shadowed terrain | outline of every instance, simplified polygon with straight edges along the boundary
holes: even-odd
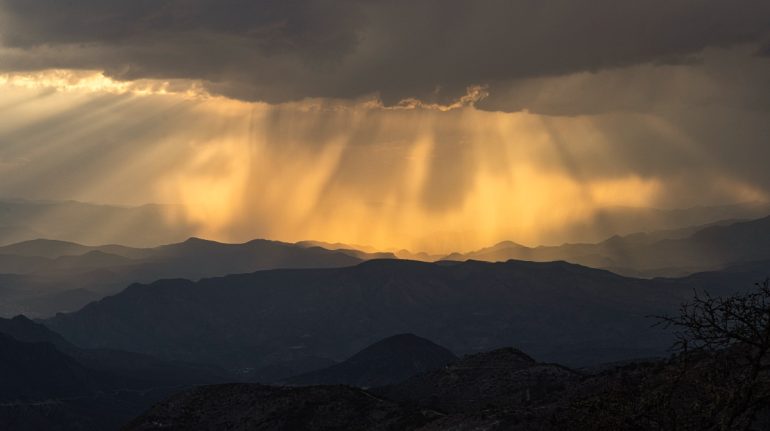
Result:
[[[0,315],[28,314],[35,317],[79,309],[86,304],[109,294],[117,293],[131,283],[152,281],[164,278],[185,278],[194,279],[273,268],[295,268],[336,267],[353,265],[370,256],[362,252],[331,251],[318,247],[307,247],[267,240],[256,240],[241,244],[225,244],[191,237],[185,242],[145,249],[114,245],[88,246],[60,241],[36,240],[0,247],[0,272],[9,272],[0,276]]]
[[[340,363],[327,368],[293,377],[280,382],[291,385],[319,385],[342,384],[366,388],[385,385],[400,382],[411,376],[442,367],[457,360],[456,356],[450,351],[423,338],[418,337],[412,334],[400,334],[385,339],[367,347],[346,360]]]
[[[229,244],[191,238],[183,242],[150,248],[135,248],[118,245],[87,246],[59,240],[32,240],[0,247],[0,316],[23,314],[35,317],[47,317],[56,313],[74,311],[90,302],[118,292],[133,282],[145,283],[165,278],[197,279],[266,269],[285,268],[318,268],[351,266],[366,260],[401,257],[422,260],[439,260],[439,256],[403,251],[393,253],[376,251],[366,247],[361,250],[349,245],[307,241],[294,244],[264,240],[255,240],[240,244]],[[681,277],[700,271],[725,269],[741,264],[770,260],[770,250],[763,239],[770,235],[770,217],[746,222],[724,221],[705,226],[613,237],[598,244],[566,244],[561,246],[528,248],[511,242],[503,242],[489,248],[466,254],[454,253],[444,258],[452,260],[506,261],[510,259],[536,261],[563,261],[610,270],[620,274],[636,277],[669,276]]]
[[[176,396],[158,404],[130,423],[125,430],[199,430],[230,429],[238,431],[337,430],[396,429],[414,431],[479,431],[571,430],[586,431],[705,429],[718,429],[715,415],[724,413],[725,403],[714,390],[729,388],[731,377],[716,370],[724,366],[740,367],[741,354],[727,351],[694,355],[684,373],[681,359],[632,362],[595,372],[577,371],[555,364],[539,363],[517,349],[505,348],[468,356],[444,368],[415,376],[399,384],[364,391],[342,386],[315,386],[299,388],[283,388],[254,385],[234,385],[202,387]],[[746,427],[730,427],[726,429],[765,430],[770,423],[769,393],[766,376],[754,396],[759,407]],[[369,422],[374,416],[380,419],[375,423]]]
[[[160,360],[147,355],[115,350],[97,349],[82,349],[71,344],[58,334],[21,316],[11,319],[0,319],[0,428],[18,430],[100,430],[117,429],[121,424],[163,398],[193,385],[228,381],[232,379],[226,372],[215,367]]]
[[[685,279],[638,280],[563,262],[543,263],[511,261],[503,263],[470,262],[437,264],[395,260],[376,260],[345,268],[288,270],[272,270],[197,281],[165,280],[147,285],[133,285],[119,294],[91,304],[76,313],[58,315],[44,323],[80,346],[92,348],[114,348],[151,354],[167,359],[216,364],[231,369],[256,368],[305,357],[322,357],[341,361],[368,345],[394,333],[416,332],[460,354],[516,344],[541,359],[573,365],[580,365],[665,354],[671,335],[652,327],[647,315],[668,313],[691,297],[693,288],[707,287],[717,292],[726,290],[722,284],[708,282],[720,273]],[[735,285],[751,285],[755,274],[732,273]],[[764,271],[768,266],[760,264],[755,270]]]
[[[738,222],[726,221],[707,226],[613,237],[596,244],[566,244],[561,246],[529,248],[512,242],[502,242],[492,247],[465,254],[454,253],[444,258],[451,260],[461,260],[472,259],[488,261],[505,261],[510,259],[540,261],[562,260],[598,268],[604,268],[623,275],[648,277],[661,276],[682,276],[697,272],[722,269],[739,263],[752,262],[770,259],[770,244],[767,240],[770,235],[770,216],[757,220]]]

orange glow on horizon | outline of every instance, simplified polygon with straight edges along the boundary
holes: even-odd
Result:
[[[472,100],[448,107],[410,105],[410,109],[385,109],[372,99],[354,102],[311,100],[280,105],[241,102],[204,94],[195,83],[117,82],[93,72],[50,71],[42,74],[0,75],[0,86],[8,96],[6,109],[14,110],[14,121],[0,122],[0,132],[20,137],[16,156],[0,166],[0,172],[21,178],[16,181],[39,181],[40,172],[59,171],[110,143],[116,148],[90,163],[99,180],[61,191],[73,199],[133,203],[150,201],[181,204],[183,210],[170,216],[169,221],[183,220],[199,227],[198,236],[234,243],[260,237],[287,241],[314,240],[370,245],[379,249],[406,249],[436,253],[476,249],[507,239],[529,245],[558,242],[571,226],[589,222],[603,208],[615,206],[651,207],[666,201],[669,186],[661,178],[618,168],[619,158],[613,142],[594,117],[544,117],[527,113],[485,112],[472,107]],[[766,201],[763,190],[735,179],[715,175],[712,182],[727,195]],[[684,148],[695,145],[672,126],[642,115],[636,120],[649,123],[649,128],[678,141]],[[34,125],[94,104],[99,107],[39,132]],[[44,158],[47,152],[58,155],[35,170],[22,168],[26,159]],[[472,88],[468,97],[476,97],[481,89]]]
[[[659,181],[631,175],[615,178],[580,180],[555,166],[537,168],[527,156],[549,157],[539,153],[553,151],[547,134],[538,128],[538,118],[527,114],[488,113],[467,108],[454,114],[467,138],[468,150],[463,157],[478,161],[462,190],[443,189],[431,183],[437,157],[452,157],[442,153],[435,130],[444,123],[440,113],[424,112],[411,124],[402,113],[376,113],[346,110],[324,118],[348,126],[336,128],[324,141],[309,144],[292,138],[304,132],[296,129],[317,127],[315,121],[294,123],[281,133],[281,143],[269,142],[260,134],[272,108],[225,103],[201,106],[207,117],[220,115],[230,119],[216,139],[195,152],[194,163],[161,181],[160,200],[184,203],[189,220],[202,225],[202,236],[234,242],[249,237],[250,217],[256,215],[253,223],[270,220],[270,237],[289,241],[316,240],[370,245],[379,249],[412,249],[437,253],[449,250],[478,248],[507,238],[533,245],[542,241],[542,232],[558,230],[568,223],[588,221],[597,209],[608,206],[646,206],[654,203],[661,188]],[[410,132],[408,142],[377,144],[381,136],[371,135],[372,143],[354,143],[351,136],[360,128],[386,130],[397,123]],[[452,201],[451,205],[433,208],[424,201],[433,199]],[[345,155],[356,159],[357,166],[340,167]],[[348,176],[353,171],[353,180],[337,181],[334,176]],[[220,169],[201,169],[198,165],[217,165]],[[382,168],[367,171],[366,166]]]

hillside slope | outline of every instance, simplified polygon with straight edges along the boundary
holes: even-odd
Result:
[[[396,383],[415,375],[443,367],[452,362],[456,361],[457,357],[450,351],[426,339],[410,334],[400,334],[387,338],[367,347],[346,360],[327,368],[286,379],[284,383],[291,385],[325,385],[342,384],[366,388]]]
[[[395,333],[416,332],[460,354],[516,344],[542,360],[574,364],[585,364],[662,354],[669,345],[669,334],[651,326],[649,315],[668,313],[691,297],[693,285],[679,280],[640,280],[562,262],[540,263],[511,261],[504,263],[469,262],[433,264],[409,261],[383,260],[366,262],[354,267],[327,269],[275,270],[200,280],[164,280],[147,285],[133,285],[117,295],[93,303],[75,313],[58,315],[44,323],[79,345],[95,348],[113,348],[146,353],[170,359],[216,364],[230,368],[255,368],[302,357],[323,357],[341,361],[370,344]]]

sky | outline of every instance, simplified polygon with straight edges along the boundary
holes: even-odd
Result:
[[[770,0],[555,0],[546,2],[531,0],[359,0],[0,0],[0,197],[82,201],[126,205],[154,202],[180,205],[183,219],[198,226],[198,236],[225,241],[242,241],[258,237],[295,241],[309,239],[438,252],[478,248],[505,239],[531,245],[567,241],[569,228],[593,219],[604,208],[619,206],[674,208],[769,200],[770,189]]]

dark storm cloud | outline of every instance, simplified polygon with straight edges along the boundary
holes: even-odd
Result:
[[[481,109],[511,112],[525,110],[544,115],[589,115],[615,111],[655,113],[666,116],[674,110],[683,110],[712,106],[741,110],[770,112],[770,60],[756,55],[756,48],[752,46],[730,49],[707,49],[700,53],[697,63],[669,64],[657,64],[649,63],[621,68],[589,72],[576,73],[566,76],[529,78],[495,83],[486,88],[488,96],[475,105]]]
[[[183,45],[187,37],[196,38],[203,35],[223,37],[238,36],[251,41],[250,48],[265,55],[278,51],[295,49],[304,50],[311,55],[333,55],[352,46],[355,40],[353,16],[342,1],[323,6],[318,2],[291,0],[216,0],[77,0],[71,1],[49,0],[28,1],[22,0],[2,0],[0,4],[8,16],[3,34],[5,42],[12,46],[30,47],[42,44],[92,43],[121,46],[135,44],[148,46],[176,41]]]
[[[689,63],[703,48],[762,43],[770,31],[770,2],[766,0],[552,0],[476,1],[442,0],[407,1],[299,0],[252,1],[233,0],[0,0],[0,32],[4,46],[16,49],[0,54],[0,67],[11,70],[59,67],[104,69],[109,76],[128,80],[142,78],[185,78],[206,80],[211,91],[242,99],[280,102],[308,97],[350,98],[379,92],[388,105],[409,97],[443,103],[461,96],[471,84],[498,85],[520,80],[598,70],[644,63],[665,64]]]
[[[767,42],[757,53],[758,55],[766,57],[770,57],[770,42]]]

